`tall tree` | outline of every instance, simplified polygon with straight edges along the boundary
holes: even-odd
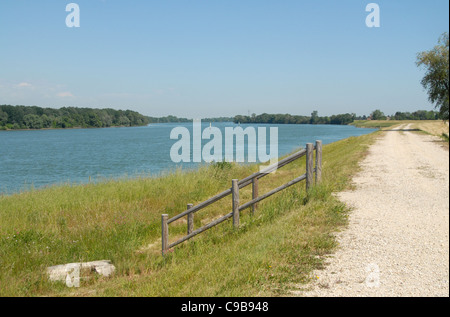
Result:
[[[371,114],[372,120],[386,120],[386,116],[385,115],[381,110],[378,109],[374,111]]]
[[[316,124],[318,120],[318,112],[319,111],[315,110],[311,113],[310,123],[312,124]]]
[[[417,55],[417,61],[416,63],[418,67],[423,66],[426,70],[425,75],[421,82],[423,86],[428,92],[429,99],[435,106],[439,110],[441,118],[445,120],[449,120],[449,35],[446,31],[439,39],[438,44],[431,50],[422,52]]]

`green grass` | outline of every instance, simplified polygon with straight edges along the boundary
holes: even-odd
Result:
[[[178,171],[155,178],[124,179],[94,184],[72,186],[66,185],[0,197],[0,296],[277,296],[288,295],[290,290],[309,281],[313,270],[322,266],[322,256],[333,251],[337,244],[332,233],[346,225],[348,209],[331,194],[349,188],[351,177],[357,169],[357,164],[375,138],[377,133],[348,139],[324,146],[323,159],[323,183],[306,194],[304,181],[260,203],[257,213],[252,216],[248,210],[241,213],[241,227],[237,230],[232,228],[231,222],[225,222],[177,247],[165,257],[161,257],[161,214],[168,213],[171,217],[185,210],[187,203],[198,203],[230,187],[232,178],[242,179],[257,170],[257,166],[243,166],[232,164],[205,166],[196,171],[186,172]],[[68,288],[62,283],[49,283],[44,270],[48,266],[81,261],[89,261],[110,259],[118,269],[113,277],[83,280],[80,288]],[[305,173],[304,158],[262,179],[259,184],[261,194]],[[195,214],[196,229],[231,210],[231,196]],[[187,222],[183,219],[171,224],[169,229],[171,242],[185,234]],[[242,203],[251,199],[251,185],[240,192]]]
[[[377,128],[381,129],[384,128],[388,128],[402,123],[407,121],[387,120],[357,120],[350,124],[357,127],[364,128]]]
[[[391,128],[398,128],[402,125],[405,125],[411,131],[416,130],[417,133],[422,133],[438,137],[443,141],[443,147],[448,149],[449,136],[448,138],[449,130],[448,125],[444,121],[438,120],[371,120],[361,120],[357,121],[354,121],[351,125],[362,128],[377,128],[381,130],[388,130]],[[403,133],[403,131],[399,129],[399,133]]]

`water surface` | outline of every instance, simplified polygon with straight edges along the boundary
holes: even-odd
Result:
[[[180,124],[154,124],[143,127],[91,129],[45,130],[21,131],[0,131],[0,194],[8,194],[20,191],[61,183],[83,183],[108,178],[114,178],[126,176],[155,175],[166,170],[171,170],[179,166],[186,168],[193,168],[196,164],[176,163],[172,162],[170,155],[170,149],[177,140],[170,140],[170,133],[173,128],[181,126],[185,127],[192,131],[192,123]],[[242,124],[241,128],[252,127],[267,127],[267,138],[269,138],[269,127],[278,127],[278,139],[279,157],[287,154],[316,140],[322,140],[324,145],[352,136],[356,136],[370,133],[374,129],[363,129],[350,126],[320,125],[252,125]],[[212,123],[212,126],[220,128],[225,136],[224,127],[237,127],[232,123]],[[202,128],[207,129],[211,123],[204,122]],[[209,140],[203,140],[202,145],[206,144]]]

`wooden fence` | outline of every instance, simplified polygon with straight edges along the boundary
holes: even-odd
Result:
[[[306,148],[291,155],[272,165],[241,180],[233,179],[231,188],[195,206],[191,204],[187,204],[187,210],[169,219],[169,215],[165,214],[162,215],[162,254],[164,255],[168,250],[217,225],[231,218],[234,228],[239,228],[239,222],[240,212],[251,207],[254,214],[259,202],[287,188],[306,179],[306,190],[312,187],[314,183],[320,183],[321,179],[322,165],[322,141],[316,141],[316,144],[308,143]],[[282,167],[299,159],[306,155],[306,173],[281,186],[274,189],[260,196],[258,190],[258,184],[260,179]],[[232,211],[224,216],[194,231],[194,214],[200,210],[230,195],[232,195]],[[169,224],[187,215],[187,235],[180,239],[170,244],[169,241]],[[242,205],[239,202],[239,190],[251,184],[252,184],[252,200]],[[313,155],[314,150],[316,150],[316,159],[314,168]],[[315,174],[315,179],[312,175]]]

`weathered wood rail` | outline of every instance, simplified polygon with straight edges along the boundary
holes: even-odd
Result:
[[[241,180],[233,179],[231,188],[224,191],[195,206],[192,204],[187,204],[187,210],[169,219],[169,214],[162,214],[162,255],[166,254],[170,249],[217,225],[231,218],[234,227],[238,229],[240,222],[240,212],[251,207],[251,212],[254,213],[259,202],[287,188],[306,179],[306,189],[309,190],[314,184],[320,183],[322,171],[322,141],[316,141],[315,145],[311,143],[306,144],[306,149],[303,149],[285,158],[280,161],[261,170]],[[259,196],[259,180],[270,173],[303,157],[306,156],[306,173],[294,179],[287,183]],[[194,231],[194,214],[204,208],[230,195],[232,195],[232,211],[229,213]],[[173,243],[169,243],[169,224],[181,218],[187,216],[187,235]],[[239,202],[239,190],[251,184],[252,184],[252,200],[242,205]],[[313,159],[315,149],[316,154],[315,167]]]

